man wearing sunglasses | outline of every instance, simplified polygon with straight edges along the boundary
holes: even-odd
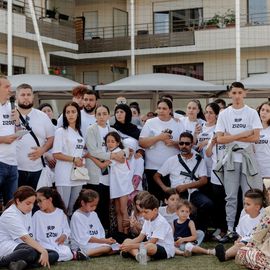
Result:
[[[179,144],[180,154],[170,157],[162,166],[157,172],[154,176],[154,179],[165,193],[170,188],[175,188],[179,193],[181,198],[185,198],[190,200],[197,209],[198,214],[197,219],[197,224],[196,224],[199,229],[206,230],[206,222],[207,218],[213,207],[212,201],[206,196],[197,189],[207,184],[207,172],[205,163],[203,159],[192,149],[193,145],[193,135],[187,132],[183,132],[180,136],[179,140]],[[171,183],[170,187],[166,186],[162,181],[160,177],[169,175]],[[188,171],[185,167],[188,167]],[[184,166],[182,165],[184,161]],[[197,168],[194,170],[195,166]]]

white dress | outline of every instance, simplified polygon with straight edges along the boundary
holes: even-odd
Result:
[[[109,176],[110,182],[110,195],[111,199],[113,199],[128,195],[133,191],[132,179],[133,175],[133,171],[131,169],[130,171],[129,161],[127,160],[123,163],[118,162],[114,160],[112,160],[112,162],[110,166]],[[113,152],[114,154],[122,150],[120,148],[116,148]]]

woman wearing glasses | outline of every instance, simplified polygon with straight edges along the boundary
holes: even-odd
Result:
[[[145,172],[148,184],[148,191],[156,196],[159,200],[163,200],[164,198],[163,192],[153,179],[154,175],[157,171],[168,158],[174,155],[178,154],[179,150],[178,145],[178,140],[180,135],[184,130],[182,122],[173,118],[173,111],[172,102],[167,99],[163,99],[158,101],[157,106],[157,117],[147,120],[140,134],[139,143],[141,147],[145,148]],[[168,179],[163,180],[168,182]]]

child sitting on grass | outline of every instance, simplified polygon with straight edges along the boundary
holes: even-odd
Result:
[[[232,247],[225,251],[224,245],[220,244],[215,247],[216,255],[220,262],[223,262],[227,260],[233,259],[236,255],[238,250],[243,247],[250,241],[251,235],[254,229],[259,223],[261,219],[264,212],[262,208],[264,205],[264,195],[262,191],[258,189],[251,189],[246,192],[244,198],[244,209],[239,221],[237,228],[236,226],[236,231],[239,236]]]
[[[142,210],[140,207],[141,200],[142,200],[144,196],[145,196],[150,193],[146,191],[141,191],[134,197],[133,202],[133,208],[129,221],[130,229],[130,233],[132,237],[137,237],[140,233],[141,232],[144,221],[145,221],[143,216],[142,215]]]
[[[194,253],[210,255],[214,255],[214,250],[206,249],[199,246],[202,242],[204,238],[204,233],[198,229],[196,232],[195,223],[189,218],[192,211],[192,205],[188,200],[183,200],[178,204],[177,211],[178,219],[174,220],[173,225],[174,230],[175,250],[175,255],[190,256]]]
[[[140,244],[143,243],[147,252],[147,260],[154,259],[165,259],[173,257],[175,253],[172,228],[164,218],[158,212],[159,202],[156,197],[150,194],[145,195],[140,204],[140,206],[142,209],[142,216],[144,217],[145,221],[143,225],[142,230],[138,237],[131,239],[126,239],[120,247],[122,257],[128,257],[130,253],[138,262],[141,260],[139,250]],[[146,241],[144,241],[146,237]]]
[[[178,192],[173,188],[172,188],[165,192],[165,202],[166,206],[160,206],[159,209],[159,213],[167,220],[169,224],[173,227],[173,224],[174,220],[178,218],[177,214],[176,214],[178,203],[179,205],[180,199]]]
[[[103,227],[95,211],[99,200],[99,196],[97,192],[91,189],[87,189],[81,191],[75,203],[74,208],[74,213],[72,216],[70,225],[71,229],[71,240],[72,248],[79,249],[88,256],[96,256],[107,255],[115,253],[112,248],[112,244],[116,243],[115,239],[111,238],[105,238],[105,232]]]

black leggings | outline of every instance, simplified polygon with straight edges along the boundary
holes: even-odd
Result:
[[[38,262],[38,261],[40,257],[40,253],[30,246],[24,243],[21,243],[16,247],[12,253],[6,256],[0,257],[0,267],[4,267],[9,265],[11,262],[15,262],[20,260],[24,260],[28,265],[30,267],[36,267],[40,266]],[[49,255],[49,260],[50,264],[54,264],[58,260],[59,256],[57,252],[51,250],[47,250]]]

